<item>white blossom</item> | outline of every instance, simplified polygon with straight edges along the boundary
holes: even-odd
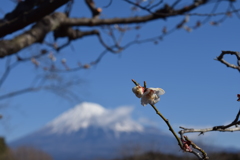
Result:
[[[165,91],[163,89],[159,88],[147,88],[144,92],[141,98],[141,104],[144,106],[146,106],[148,103],[153,105],[157,103],[159,100],[160,102],[160,95],[166,94],[165,93]]]
[[[138,85],[138,86],[133,87],[132,90],[137,97],[140,98],[143,96],[144,91],[144,87],[142,87]]]

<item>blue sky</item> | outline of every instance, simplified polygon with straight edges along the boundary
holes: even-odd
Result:
[[[10,141],[30,133],[40,128],[60,114],[65,111],[84,101],[97,103],[107,108],[115,108],[121,106],[132,106],[135,108],[132,114],[136,120],[143,117],[153,122],[162,130],[168,133],[168,128],[149,106],[144,107],[140,105],[140,100],[134,96],[131,89],[134,85],[130,79],[134,79],[140,83],[146,81],[149,87],[159,87],[165,90],[166,94],[161,97],[161,101],[156,105],[159,109],[170,121],[176,131],[179,131],[179,125],[189,127],[202,128],[229,123],[234,119],[239,108],[239,103],[236,96],[239,92],[239,79],[240,74],[235,70],[228,68],[214,59],[224,50],[239,51],[239,32],[240,20],[235,14],[233,17],[229,18],[223,23],[217,26],[211,26],[209,23],[189,33],[181,29],[167,36],[156,45],[152,42],[133,45],[119,54],[115,54],[107,53],[98,65],[86,70],[81,70],[77,72],[65,74],[65,78],[79,77],[83,82],[78,86],[72,89],[79,97],[79,101],[74,101],[70,102],[49,92],[43,91],[26,94],[13,98],[1,102],[1,108],[0,112],[5,116],[0,122],[0,134]],[[70,47],[61,50],[57,57],[57,64],[61,58],[66,58],[68,65],[74,67],[79,61],[84,64],[89,63],[97,58],[97,57],[104,49],[99,43],[97,37],[87,37],[80,40],[72,42]],[[5,93],[16,89],[20,89],[36,81],[35,76],[43,73],[43,71],[35,68],[31,62],[27,62],[14,69],[11,73],[1,89],[1,93]],[[132,40],[138,33],[142,39],[160,35],[163,27],[171,28],[175,26],[177,22],[181,21],[183,17],[171,18],[165,21],[160,20],[141,25],[142,29],[127,33],[123,40],[123,45]],[[239,132],[233,133],[218,133],[207,133],[203,136],[199,137],[203,142],[209,142],[223,146],[232,146],[240,148],[240,143],[235,141],[239,136]],[[130,5],[123,2],[115,2],[108,8],[103,10],[102,16],[109,17],[121,16],[122,17],[131,15]],[[90,13],[82,2],[77,1],[73,9],[72,16],[89,17]],[[15,4],[11,1],[0,1],[2,12],[8,12]],[[35,45],[21,52],[21,54],[27,54],[35,52],[41,46]],[[189,25],[194,25],[198,17],[190,17]],[[97,3],[100,7],[106,5],[109,1],[104,1]],[[235,58],[228,56],[226,59],[236,64]],[[104,40],[111,45],[111,39],[105,35]],[[137,14],[148,14],[140,10]],[[1,63],[1,69],[4,65],[4,59]],[[49,34],[47,40],[52,41]],[[203,13],[209,11],[201,9]],[[82,30],[88,30],[86,27]],[[4,73],[2,69],[0,73]]]

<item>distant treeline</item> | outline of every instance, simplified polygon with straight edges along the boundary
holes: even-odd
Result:
[[[130,156],[122,158],[114,159],[112,160],[197,160],[197,158],[192,156],[178,156],[170,154],[166,154],[154,152],[149,152],[142,154],[138,155]],[[209,154],[209,159],[212,160],[240,160],[240,153],[211,153],[213,154]]]
[[[17,149],[10,149],[5,142],[4,138],[2,137],[0,137],[0,160],[53,160],[53,158],[48,154],[43,151],[40,150],[32,147],[28,147],[24,146],[16,148]]]

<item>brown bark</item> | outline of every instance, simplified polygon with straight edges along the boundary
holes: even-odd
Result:
[[[10,40],[0,40],[0,58],[17,53],[19,51],[35,43],[42,43],[46,35],[50,32],[55,31],[55,38],[62,37],[67,37],[71,40],[94,34],[100,34],[96,30],[88,32],[82,32],[79,30],[75,30],[69,27],[78,26],[89,26],[89,27],[105,25],[121,24],[125,24],[142,23],[147,22],[158,19],[164,19],[186,13],[206,3],[208,0],[201,0],[194,2],[190,5],[177,10],[165,6],[155,11],[155,14],[150,14],[143,16],[136,17],[118,18],[103,19],[91,18],[71,18],[67,17],[65,13],[61,13],[57,12],[53,14],[49,15],[52,12],[59,7],[67,3],[70,0],[53,0],[49,1],[46,1],[40,4],[38,8],[23,14],[16,18],[11,21],[7,21],[0,24],[0,38],[13,32],[21,29],[32,23],[37,22],[31,29],[15,37]],[[63,32],[59,34],[58,30],[62,30]]]

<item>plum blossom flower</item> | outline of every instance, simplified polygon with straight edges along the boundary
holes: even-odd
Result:
[[[143,96],[144,91],[144,87],[142,87],[139,85],[138,85],[134,87],[133,86],[132,90],[137,97],[140,98]]]
[[[144,92],[141,98],[141,104],[144,106],[146,106],[148,103],[152,105],[156,104],[159,100],[160,102],[160,95],[166,94],[164,93],[166,92],[162,89],[160,88],[146,88],[144,91]]]

